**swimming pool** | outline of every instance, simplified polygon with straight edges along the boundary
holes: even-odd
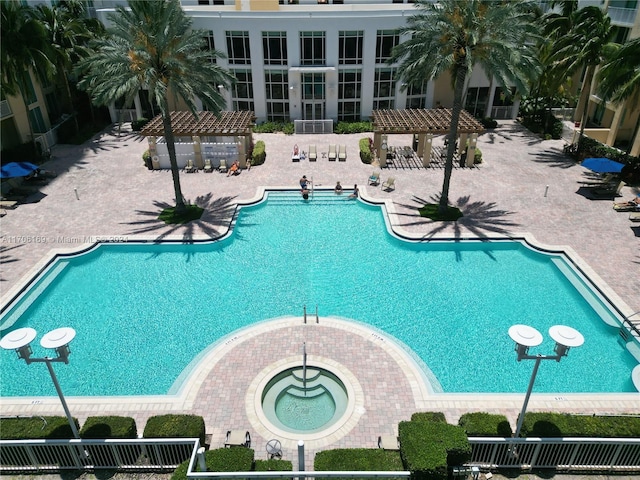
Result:
[[[383,330],[414,351],[438,380],[434,388],[446,392],[525,392],[531,369],[530,362],[517,362],[506,330],[515,323],[526,323],[540,330],[547,340],[532,353],[551,353],[553,345],[546,332],[552,324],[568,324],[584,334],[585,345],[572,351],[562,363],[546,362],[536,381],[536,392],[634,392],[630,374],[637,361],[618,341],[617,319],[560,256],[537,252],[518,241],[407,242],[388,233],[382,208],[328,193],[316,193],[312,202],[303,202],[297,194],[270,192],[268,201],[241,209],[231,234],[219,241],[199,244],[104,244],[84,254],[58,260],[32,287],[32,292],[6,311],[0,325],[13,324],[12,328],[30,326],[42,333],[61,326],[72,326],[77,332],[70,363],[55,369],[67,395],[152,395],[175,391],[174,383],[196,355],[224,336],[256,322],[288,315],[300,316],[304,305],[313,310],[317,304],[320,315],[353,319]],[[55,395],[45,368],[33,368],[15,360],[12,352],[1,352],[3,376],[0,392],[3,396]],[[34,344],[34,355],[45,354]]]

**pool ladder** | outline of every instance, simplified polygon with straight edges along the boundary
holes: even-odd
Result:
[[[305,304],[303,307],[303,321],[305,325],[307,322],[307,309]],[[314,323],[318,324],[319,322],[318,311],[318,307],[316,304],[315,313],[315,318],[316,322]]]

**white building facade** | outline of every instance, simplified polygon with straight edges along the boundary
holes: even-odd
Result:
[[[289,0],[296,3],[281,4],[276,0],[182,0],[183,9],[192,19],[194,28],[206,31],[209,48],[223,52],[227,57],[212,60],[235,75],[236,83],[232,88],[220,92],[226,97],[228,110],[254,110],[258,123],[269,121],[315,120],[352,121],[369,120],[372,110],[389,109],[453,107],[453,94],[448,75],[417,87],[404,88],[399,80],[397,67],[387,63],[393,47],[403,40],[396,32],[415,11],[412,3],[399,3],[395,0],[379,1],[371,0],[363,1],[333,0],[332,5],[325,0]],[[504,92],[477,67],[470,78],[465,108],[475,115],[502,119],[515,117],[519,107],[510,92]],[[97,16],[107,24],[106,14],[116,2],[94,1]],[[141,102],[136,102],[137,116],[143,116]],[[114,109],[114,122],[118,118]]]

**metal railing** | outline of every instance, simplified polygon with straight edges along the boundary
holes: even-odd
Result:
[[[103,469],[116,469],[122,471],[170,471],[190,458],[189,478],[288,478],[299,477],[330,478],[334,477],[351,478],[407,478],[410,472],[399,471],[393,472],[313,472],[309,471],[277,472],[196,472],[191,469],[195,464],[200,444],[198,439],[165,439],[49,440],[0,440],[0,473],[18,472],[27,473],[79,470],[92,471]],[[546,468],[568,471],[640,472],[640,438],[529,438],[473,437],[469,439],[472,449],[472,455],[468,464],[486,469],[517,468],[531,469]]]
[[[83,470],[116,469],[124,471],[173,470],[181,463],[190,458],[200,445],[198,439],[187,439],[173,438],[171,439],[133,439],[129,440],[119,439],[93,440],[84,439],[60,440],[0,440],[0,472],[23,472],[27,473],[68,470]]]
[[[294,126],[296,134],[310,134],[317,133],[326,134],[333,133],[333,120],[329,119],[324,120],[294,120]]]
[[[640,471],[640,438],[525,438],[519,439],[509,438],[475,437],[469,439],[472,449],[470,464],[484,468],[550,468],[571,471]]]

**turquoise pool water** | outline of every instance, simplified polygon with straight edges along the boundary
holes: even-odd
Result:
[[[41,334],[63,325],[77,329],[69,365],[59,364],[55,368],[66,395],[127,395],[166,394],[185,367],[206,347],[235,330],[262,320],[289,315],[301,316],[304,304],[311,310],[318,304],[319,315],[354,319],[383,330],[413,350],[432,371],[444,392],[525,392],[533,362],[518,362],[506,330],[514,323],[527,323],[541,331],[546,340],[531,353],[552,354],[553,344],[546,331],[554,324],[567,324],[583,332],[586,343],[560,362],[543,362],[536,383],[536,392],[632,392],[631,370],[638,363],[617,341],[619,329],[607,325],[601,317],[608,315],[585,301],[579,281],[567,279],[560,257],[535,252],[516,242],[405,242],[387,233],[382,208],[328,194],[316,194],[314,201],[305,204],[297,194],[271,193],[268,201],[241,210],[232,235],[220,241],[206,244],[105,244],[84,255],[59,261],[54,279],[42,278],[36,287],[37,297],[5,313],[3,324],[18,317],[12,328],[31,326]],[[3,351],[0,393],[4,396],[56,395],[46,369],[16,360],[14,353]],[[33,355],[46,355],[35,341]]]

